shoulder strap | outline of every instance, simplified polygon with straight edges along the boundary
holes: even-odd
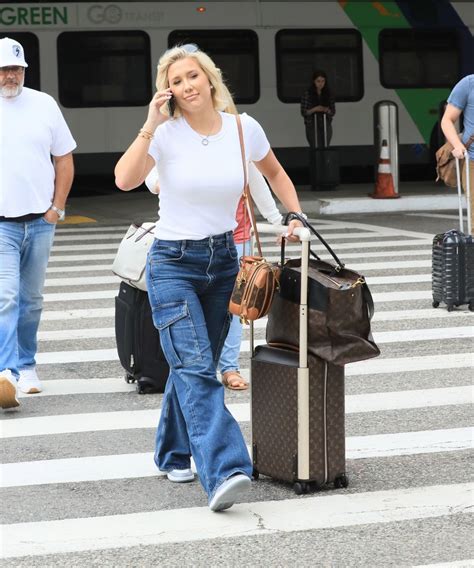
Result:
[[[238,113],[236,117],[241,153],[244,175],[244,180],[243,195],[245,210],[249,212],[252,226],[257,244],[258,254],[263,257],[261,245],[256,223],[254,210],[252,197],[251,197],[248,184],[247,169],[245,150],[242,126],[240,116]]]

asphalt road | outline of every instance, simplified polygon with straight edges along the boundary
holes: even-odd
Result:
[[[318,227],[347,265],[365,273],[375,299],[374,334],[383,354],[378,359],[346,367],[346,419],[348,488],[296,496],[291,487],[263,477],[254,483],[246,501],[221,514],[210,513],[199,482],[183,485],[171,484],[153,468],[152,451],[162,395],[139,396],[124,380],[114,347],[114,297],[119,283],[109,270],[114,253],[131,219],[153,220],[154,203],[144,194],[113,194],[71,200],[69,215],[89,217],[92,221],[58,227],[48,271],[37,370],[44,383],[44,393],[22,397],[20,410],[0,415],[2,439],[1,501],[3,566],[139,566],[263,566],[335,567],[358,566],[472,566],[474,557],[472,533],[472,412],[473,316],[464,305],[449,314],[443,306],[435,310],[431,305],[431,235],[456,226],[455,211],[418,214],[350,215],[318,219]],[[226,392],[226,399],[250,444],[249,392]],[[246,330],[241,355],[242,370],[249,368],[248,334]],[[273,242],[265,241],[267,257],[279,255]],[[258,322],[256,340],[264,340],[264,322]]]

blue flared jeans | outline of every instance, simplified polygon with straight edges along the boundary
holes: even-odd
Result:
[[[188,468],[193,455],[200,481],[210,499],[222,482],[234,474],[241,473],[251,476],[252,466],[247,448],[238,424],[226,407],[224,401],[224,388],[216,376],[216,367],[229,327],[228,305],[238,268],[237,253],[231,232],[199,240],[172,241],[155,239],[148,256],[147,273],[147,284],[154,323],[159,332],[162,348],[170,367],[170,372],[163,398],[161,414],[156,437],[155,463],[161,471]]]
[[[37,348],[37,333],[42,309],[43,299],[42,295],[47,265],[56,225],[49,223],[43,217],[29,221],[22,222],[0,221],[0,370],[9,369],[18,379],[19,371],[28,368],[34,367]]]

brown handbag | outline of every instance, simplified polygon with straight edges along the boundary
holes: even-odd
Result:
[[[439,148],[435,154],[436,160],[436,168],[437,176],[436,181],[442,180],[447,187],[453,188],[457,188],[457,176],[455,164],[455,159],[452,154],[453,146],[450,142],[447,142]],[[474,140],[474,135],[469,138],[464,148],[468,149]],[[463,159],[460,162],[460,170],[462,170]]]
[[[268,263],[263,256],[255,218],[252,199],[249,192],[243,135],[240,116],[236,115],[244,174],[244,182],[243,197],[245,206],[244,215],[249,212],[258,250],[258,256],[249,256],[244,253],[240,260],[240,266],[229,304],[229,312],[239,317],[243,323],[248,323],[265,316],[269,311],[278,283],[279,268],[277,264]]]
[[[302,218],[295,214],[289,214],[299,219],[316,235],[334,258],[336,263],[321,260],[313,253],[314,258],[309,260],[307,309],[308,309],[308,352],[334,364],[341,365],[378,356],[380,352],[372,337],[370,325],[374,307],[371,294],[363,276],[352,270],[345,268],[331,248],[313,227]],[[301,259],[294,259],[286,262],[283,266],[280,277],[280,287],[269,312],[266,333],[267,344],[297,350],[299,346],[299,323],[301,272]],[[282,246],[282,258],[284,255],[284,246]]]

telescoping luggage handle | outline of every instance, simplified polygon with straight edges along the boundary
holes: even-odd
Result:
[[[467,151],[465,153],[465,160],[466,170],[465,174],[466,180],[466,188],[467,216],[467,222],[468,234],[472,234],[471,217],[470,188],[470,164],[469,155]],[[464,232],[463,214],[462,201],[462,188],[460,166],[460,160],[457,158],[455,158],[456,167],[457,185],[458,194],[459,212],[460,231]]]

